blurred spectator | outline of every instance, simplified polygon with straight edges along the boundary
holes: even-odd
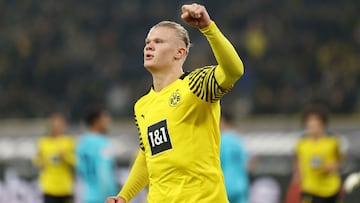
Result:
[[[73,168],[75,161],[74,151],[75,143],[74,139],[64,134],[66,126],[65,117],[59,113],[54,113],[50,116],[49,123],[49,131],[47,136],[41,138],[38,142],[38,153],[33,162],[40,170],[40,184],[44,197],[44,203],[67,203],[72,202],[74,188],[73,179]]]
[[[296,148],[296,159],[295,176],[294,180],[299,180],[301,185],[301,198],[303,202],[320,203],[337,203],[339,200],[339,195],[341,184],[341,180],[339,171],[343,157],[343,155],[340,149],[340,144],[337,138],[328,134],[326,131],[328,121],[328,117],[325,111],[319,107],[312,107],[305,111],[303,119],[305,127],[305,136],[298,141]]]
[[[111,120],[110,116],[106,110],[100,107],[91,107],[86,111],[84,118],[85,122],[89,128],[87,133],[84,133],[78,143],[76,149],[77,161],[76,168],[81,180],[84,184],[83,203],[95,203],[104,202],[108,196],[113,196],[117,194],[118,190],[115,179],[115,164],[113,159],[113,155],[109,140],[106,136],[110,125]]]
[[[248,203],[248,188],[249,183],[247,170],[247,166],[248,158],[245,149],[244,145],[241,140],[239,134],[236,130],[233,125],[234,120],[233,116],[229,113],[224,111],[221,118],[221,141],[220,152],[221,166],[223,171],[226,189],[228,197],[230,203]]]
[[[265,55],[267,47],[267,40],[266,36],[263,31],[260,23],[257,23],[253,22],[247,30],[245,35],[245,39],[244,41],[246,48],[247,51],[250,56],[255,59],[260,59]]]

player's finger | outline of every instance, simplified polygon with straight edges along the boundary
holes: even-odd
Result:
[[[191,6],[192,5],[183,5],[181,8],[183,13],[188,12],[190,10]]]
[[[201,18],[201,13],[195,12],[191,12],[191,17],[196,18]]]
[[[205,8],[201,5],[199,4],[193,4],[193,8],[192,6],[193,11],[197,11],[203,9],[201,8]]]
[[[184,12],[181,16],[182,19],[188,18],[190,16],[189,12],[185,11],[187,12]]]
[[[202,6],[198,6],[194,11],[194,17],[198,18],[202,17],[202,16],[204,13],[204,8]]]
[[[182,8],[183,11],[194,12],[192,11],[196,10],[199,5],[195,3],[194,3],[190,5],[183,5]]]
[[[199,4],[198,10],[200,13],[204,13],[206,10],[204,6],[200,5]]]
[[[196,18],[198,18],[200,15],[200,11],[199,13],[198,9],[197,6],[193,7],[190,9],[188,11],[191,16],[191,17]]]

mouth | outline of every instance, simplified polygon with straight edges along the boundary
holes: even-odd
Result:
[[[151,54],[145,54],[144,57],[145,60],[151,60],[154,56]]]

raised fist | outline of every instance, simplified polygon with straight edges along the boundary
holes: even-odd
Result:
[[[211,22],[211,20],[207,11],[205,7],[201,5],[194,3],[190,5],[183,5],[182,8],[182,13],[181,18],[189,25],[200,29],[208,26]]]

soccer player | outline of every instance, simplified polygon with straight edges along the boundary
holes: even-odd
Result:
[[[40,169],[40,174],[39,178],[40,186],[44,194],[44,203],[68,203],[72,202],[73,191],[74,187],[73,180],[73,167],[75,163],[75,154],[74,156],[75,140],[71,137],[65,134],[66,122],[64,116],[59,113],[53,113],[49,119],[49,130],[48,135],[39,139],[38,144],[38,152],[36,156],[33,160],[34,164]]]
[[[298,141],[296,148],[296,169],[295,174],[299,176],[300,181],[302,193],[301,197],[303,203],[336,203],[340,201],[339,194],[341,183],[339,172],[339,170],[343,156],[340,149],[340,145],[337,137],[326,134],[326,129],[328,121],[328,118],[324,110],[320,108],[311,108],[304,113],[304,120],[306,135]]]
[[[89,131],[81,136],[76,149],[77,160],[76,169],[84,185],[84,193],[82,198],[84,203],[95,203],[104,202],[108,196],[117,194],[117,185],[114,179],[115,171],[114,161],[112,157],[110,142],[106,136],[111,120],[110,116],[106,110],[100,107],[94,107],[87,110],[84,117],[85,122],[89,127]]]
[[[188,32],[178,23],[166,21],[160,22],[150,29],[145,41],[144,54],[144,66],[151,73],[153,80],[153,85],[147,94],[137,101],[134,108],[136,122],[140,136],[140,150],[131,170],[127,181],[117,197],[111,197],[107,199],[106,203],[121,203],[128,202],[141,190],[149,184],[148,203],[176,203],[180,202],[193,203],[228,203],[220,161],[220,131],[219,127],[220,117],[220,98],[232,88],[234,84],[242,75],[244,71],[242,62],[234,48],[210,18],[204,6],[196,4],[182,6],[182,18],[187,24],[199,29],[209,41],[218,63],[218,66],[208,66],[184,73],[183,64],[189,51],[190,43]]]
[[[224,177],[227,194],[230,203],[248,203],[248,187],[249,183],[247,169],[248,158],[243,144],[239,137],[240,137],[239,133],[235,129],[233,124],[234,120],[233,116],[229,112],[223,111],[221,118],[221,142],[220,153],[221,167],[224,174]]]

